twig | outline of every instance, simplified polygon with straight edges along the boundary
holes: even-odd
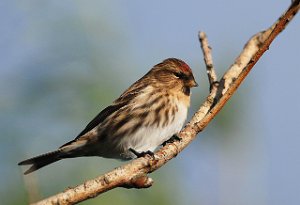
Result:
[[[74,204],[96,196],[109,190],[117,187],[136,188],[146,188],[152,185],[153,181],[146,175],[156,170],[173,158],[187,146],[196,136],[199,132],[203,130],[220,110],[237,89],[240,84],[276,37],[286,26],[293,18],[299,9],[300,0],[295,0],[288,9],[278,20],[275,24],[268,29],[253,36],[248,42],[242,52],[222,78],[218,87],[212,90],[210,94],[191,120],[179,134],[182,139],[181,141],[168,144],[155,153],[155,158],[148,156],[134,160],[128,163],[92,180],[87,181],[83,184],[66,190],[63,192],[36,203],[37,205],[46,204]]]
[[[213,106],[217,98],[216,98],[218,91],[219,84],[217,80],[217,76],[213,63],[211,51],[211,47],[209,46],[206,34],[203,32],[199,32],[198,36],[204,58],[204,61],[206,65],[206,69],[210,86],[210,93],[203,104],[202,105],[194,115],[192,119],[196,122],[199,121],[204,118],[204,117],[209,111]]]
[[[198,36],[203,54],[204,57],[204,61],[206,65],[206,68],[209,81],[210,87],[210,91],[211,91],[213,86],[216,85],[217,85],[217,76],[213,63],[211,51],[211,48],[208,43],[207,37],[205,33],[206,32],[199,32]]]

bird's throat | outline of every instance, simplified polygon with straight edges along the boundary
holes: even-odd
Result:
[[[190,96],[190,88],[186,86],[184,86],[182,90],[183,92],[186,96]]]

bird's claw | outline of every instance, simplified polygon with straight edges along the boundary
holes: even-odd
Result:
[[[171,138],[162,143],[162,146],[164,146],[169,143],[172,143],[176,141],[180,141],[183,139],[176,134],[174,134]]]
[[[129,151],[133,153],[135,155],[136,155],[137,158],[143,157],[147,155],[151,155],[149,156],[154,157],[154,153],[153,152],[149,150],[141,152],[139,152],[133,149],[134,148],[129,148]]]

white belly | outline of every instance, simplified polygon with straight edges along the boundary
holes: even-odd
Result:
[[[175,134],[179,132],[182,128],[186,119],[187,115],[187,106],[182,104],[178,104],[178,112],[176,112],[175,117],[173,122],[167,125],[163,128],[158,127],[154,125],[153,126],[143,127],[133,134],[133,135],[125,137],[120,143],[120,145],[124,151],[121,155],[126,158],[131,158],[135,156],[127,149],[131,148],[139,152],[144,152],[149,150],[153,152],[154,150],[164,142],[169,139]]]

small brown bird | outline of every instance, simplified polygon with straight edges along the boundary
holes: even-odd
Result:
[[[100,112],[85,128],[75,139],[63,145],[55,151],[51,152],[20,162],[19,165],[32,165],[24,174],[30,173],[47,165],[62,159],[86,156],[97,156],[127,160],[147,154],[153,154],[153,151],[167,140],[176,138],[177,134],[181,129],[186,119],[188,108],[190,105],[190,88],[197,86],[192,71],[188,65],[181,60],[174,58],[169,58],[156,65],[145,75],[131,86],[117,99],[109,106]]]

